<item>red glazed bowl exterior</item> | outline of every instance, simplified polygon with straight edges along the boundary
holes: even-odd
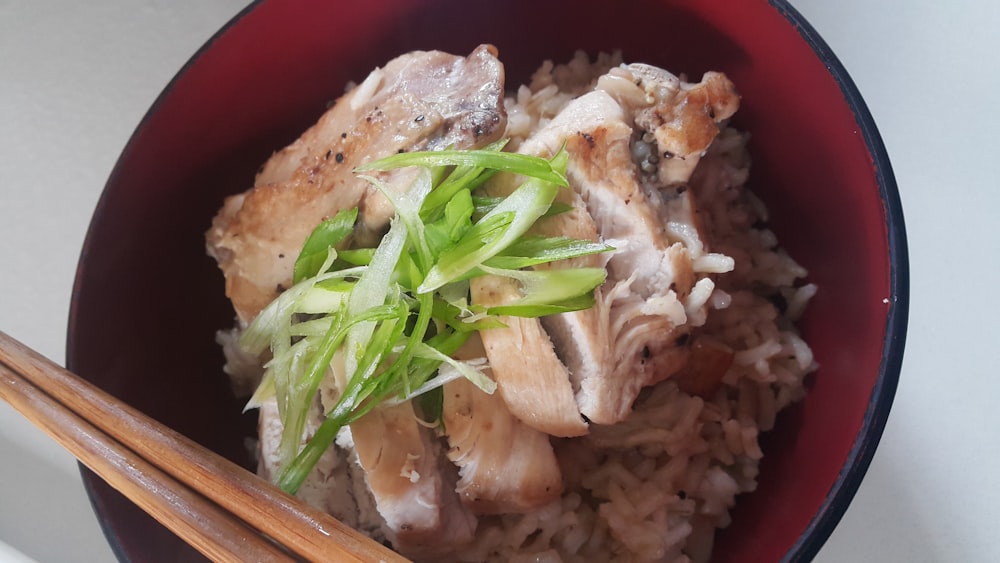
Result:
[[[800,325],[821,366],[804,401],[780,414],[776,430],[765,437],[759,490],[739,498],[731,526],[719,534],[715,561],[795,561],[812,559],[844,513],[871,460],[890,409],[902,358],[908,306],[907,253],[902,213],[891,168],[874,123],[850,78],[826,45],[796,11],[782,1],[578,0],[572,2],[432,0],[369,0],[364,2],[260,1],[239,14],[189,61],[150,109],[120,157],[96,210],[79,264],[70,317],[67,359],[69,368],[155,418],[242,465],[250,467],[243,439],[254,434],[255,414],[241,415],[242,404],[231,397],[213,332],[233,322],[221,275],[204,251],[203,235],[224,197],[249,188],[258,165],[311,124],[346,85],[397,55],[413,49],[439,49],[465,54],[482,42],[496,44],[511,84],[524,83],[542,59],[567,60],[577,48],[593,53],[621,49],[626,60],[647,62],[697,78],[708,69],[726,72],[742,93],[742,106],[733,124],[751,132],[752,186],[771,208],[773,231],[821,288]],[[82,476],[107,537],[121,560],[143,562],[200,560],[201,556],[86,469]]]

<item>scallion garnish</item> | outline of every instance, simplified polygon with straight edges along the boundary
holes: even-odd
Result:
[[[576,268],[533,270],[533,266],[610,250],[605,244],[560,237],[540,237],[527,234],[537,219],[567,210],[553,201],[559,189],[568,185],[565,177],[566,155],[562,150],[550,160],[502,151],[505,141],[481,149],[402,153],[359,167],[359,173],[413,166],[424,168],[415,181],[403,189],[364,175],[393,205],[397,213],[377,248],[345,248],[358,216],[357,209],[343,211],[317,227],[306,241],[294,267],[294,285],[263,310],[243,333],[240,346],[255,354],[271,351],[264,378],[248,405],[251,409],[274,396],[284,429],[281,439],[278,485],[294,494],[340,429],[383,403],[397,403],[430,393],[432,398],[446,382],[462,376],[490,394],[497,385],[483,373],[483,361],[459,361],[452,357],[474,331],[503,327],[500,315],[534,317],[588,308],[594,303],[593,290],[605,280],[604,269]],[[470,303],[469,278],[493,274],[513,280],[520,288],[521,299],[489,309]],[[323,378],[331,378],[340,396],[308,443],[301,445],[306,418]],[[472,193],[495,174],[516,174],[525,180],[506,198],[484,198]],[[436,412],[438,400],[423,400],[427,409]]]

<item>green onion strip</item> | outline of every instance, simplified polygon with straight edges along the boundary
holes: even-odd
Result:
[[[396,214],[377,248],[353,248],[349,245],[359,210],[345,210],[318,226],[308,238],[294,266],[294,285],[269,304],[241,335],[241,348],[258,356],[270,349],[263,380],[246,407],[255,408],[274,397],[283,427],[277,485],[294,494],[341,429],[382,404],[393,404],[438,393],[442,385],[458,377],[465,377],[485,392],[492,393],[497,385],[483,373],[484,361],[458,361],[452,356],[475,331],[503,327],[499,315],[535,317],[592,307],[594,289],[606,279],[603,269],[580,268],[533,270],[532,266],[611,250],[604,244],[561,237],[537,237],[528,233],[538,219],[566,211],[565,206],[553,203],[559,189],[568,186],[565,174],[567,156],[562,150],[550,160],[502,151],[505,140],[482,149],[399,153],[356,169],[393,204]],[[518,281],[523,297],[502,307],[487,309],[469,302],[469,279],[481,275],[501,275]],[[326,380],[340,395],[310,439],[303,444],[305,423],[318,390]],[[524,180],[508,197],[484,198],[475,191],[496,174],[516,174]],[[376,172],[414,166],[421,169],[410,186],[394,186],[379,179]],[[424,417],[437,418],[440,400],[422,401]]]

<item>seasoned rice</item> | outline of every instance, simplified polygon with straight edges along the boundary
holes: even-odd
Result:
[[[745,185],[750,169],[747,134],[725,126],[696,168],[690,183],[703,223],[708,249],[693,251],[695,271],[712,274],[715,286],[695,287],[685,311],[701,338],[709,338],[735,351],[734,360],[715,392],[704,398],[683,392],[672,378],[643,390],[627,420],[612,426],[591,425],[589,435],[578,438],[552,438],[566,486],[562,497],[530,513],[480,517],[474,543],[455,555],[457,561],[563,562],[624,561],[674,562],[705,561],[710,557],[715,530],[726,527],[738,495],[755,490],[761,457],[760,434],[773,428],[779,411],[804,396],[803,379],[816,367],[812,352],[793,326],[818,288],[801,282],[807,272],[781,249],[774,233],[767,229],[767,208]],[[580,52],[568,64],[543,63],[530,80],[506,99],[509,145],[513,151],[526,137],[553,118],[570,100],[593,88],[596,78],[622,63],[621,54],[602,54],[592,61]],[[323,507],[381,540],[375,521],[364,521],[363,506],[372,504],[330,449],[327,472],[339,472],[358,498],[344,500],[345,507]],[[239,376],[260,368],[232,352],[237,333],[220,333],[236,388],[245,389],[249,384]],[[703,319],[690,316],[707,303]],[[344,442],[335,450],[342,456]]]
[[[808,273],[780,248],[774,233],[766,228],[767,211],[762,201],[744,186],[749,174],[748,135],[726,127],[699,163],[690,183],[703,219],[708,245],[712,251],[695,259],[695,269],[710,273],[733,271],[715,278],[716,289],[698,298],[711,309],[699,331],[735,350],[735,360],[723,379],[723,385],[708,400],[685,393],[670,379],[644,391],[629,418],[613,426],[592,425],[589,436],[555,441],[567,488],[562,498],[530,514],[481,517],[476,543],[458,555],[460,561],[631,561],[682,562],[708,560],[716,528],[727,527],[737,495],[756,489],[759,463],[764,454],[758,442],[761,433],[773,429],[778,411],[804,396],[803,379],[816,368],[811,351],[793,326],[817,288],[799,282]],[[593,87],[596,78],[621,63],[621,55],[602,54],[593,62],[580,52],[566,65],[543,64],[530,81],[506,101],[513,147],[553,117],[570,100]]]

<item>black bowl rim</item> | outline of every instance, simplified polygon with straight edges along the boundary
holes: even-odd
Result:
[[[840,88],[853,113],[873,162],[886,222],[890,269],[890,291],[883,349],[878,378],[871,393],[860,431],[835,482],[816,514],[782,561],[795,562],[812,560],[836,528],[857,492],[870,465],[885,428],[898,384],[904,353],[909,307],[909,272],[908,249],[901,200],[888,154],[874,120],[856,85],[830,47],[806,19],[785,0],[769,0],[770,4],[792,25],[825,66]]]
[[[873,161],[887,228],[890,269],[890,293],[883,350],[878,378],[870,396],[861,429],[835,482],[817,512],[791,549],[782,558],[783,562],[811,561],[826,542],[846,512],[870,466],[886,425],[899,381],[904,353],[909,307],[909,268],[907,239],[900,196],[888,154],[875,122],[858,88],[831,48],[804,16],[785,0],[768,0],[769,4],[793,26],[837,83],[854,115],[863,139]],[[122,151],[104,188],[115,182],[122,157],[130,150],[135,138],[157,111],[182,76],[221,36],[265,0],[254,0],[212,35],[186,62],[171,79],[141,119]],[[118,533],[99,509],[100,500],[95,489],[96,480],[100,479],[83,464],[79,464],[83,484],[104,534],[116,558],[121,561],[127,561]],[[68,369],[73,370],[72,360],[74,319],[76,315],[77,289],[88,252],[91,231],[99,221],[107,192],[105,188],[98,200],[93,218],[85,238],[76,271],[67,338]]]
[[[145,113],[133,131],[118,157],[95,207],[95,211],[87,230],[76,269],[69,314],[66,350],[67,369],[75,373],[74,359],[74,333],[73,328],[76,324],[78,301],[78,291],[89,252],[93,232],[103,216],[109,192],[108,187],[114,184],[119,175],[124,157],[130,152],[136,138],[159,110],[178,82],[186,73],[216,41],[265,0],[254,0],[231,18],[204,42],[172,77]],[[102,501],[96,487],[104,481],[82,463],[77,462],[85,491],[93,508],[101,529],[116,559],[120,561],[129,561],[118,532],[101,509]]]

